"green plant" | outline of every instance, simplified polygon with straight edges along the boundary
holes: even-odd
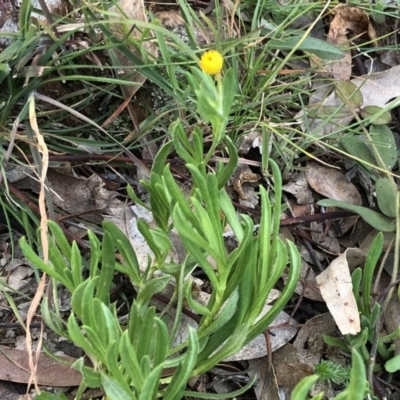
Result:
[[[350,369],[344,367],[339,364],[329,361],[325,360],[321,360],[315,367],[315,372],[319,377],[320,381],[330,381],[336,384],[347,386],[349,381],[350,373]]]
[[[352,364],[350,372],[350,380],[345,390],[333,398],[333,400],[364,400],[368,391],[368,383],[366,377],[366,372],[364,362],[362,358],[356,349],[352,349]],[[296,385],[292,393],[291,400],[304,400],[308,399],[308,393],[313,384],[317,382],[317,380],[322,377],[318,375],[312,375],[304,379]],[[310,400],[322,400],[323,396],[323,393],[319,393]]]
[[[265,330],[291,297],[299,277],[300,259],[298,251],[291,242],[283,242],[278,235],[280,223],[282,182],[278,166],[272,159],[269,163],[274,183],[274,206],[265,189],[260,188],[261,204],[261,219],[257,232],[252,221],[247,215],[238,215],[225,189],[225,185],[236,167],[238,158],[237,151],[231,140],[224,134],[235,92],[234,75],[229,70],[219,80],[216,87],[210,76],[200,71],[193,70],[190,80],[198,97],[199,113],[211,122],[214,131],[212,149],[224,143],[229,152],[230,160],[226,165],[218,165],[215,172],[207,169],[210,152],[204,155],[203,131],[196,127],[190,142],[179,120],[172,124],[170,130],[173,140],[162,147],[156,156],[148,182],[143,182],[150,195],[150,205],[142,204],[151,211],[157,224],[153,230],[143,221],[138,221],[138,226],[153,254],[146,268],[141,270],[128,238],[115,226],[108,222],[103,222],[104,234],[102,243],[92,232],[88,233],[91,246],[90,262],[84,262],[76,244],[69,245],[60,228],[53,222],[48,222],[53,237],[49,242],[49,264],[44,263],[23,238],[20,243],[25,256],[39,269],[48,274],[54,281],[54,287],[60,284],[66,287],[72,295],[72,312],[65,325],[58,311],[56,297],[53,302],[43,299],[42,314],[48,326],[60,335],[69,339],[84,350],[93,365],[85,365],[82,358],[72,365],[82,373],[83,381],[78,393],[78,400],[86,387],[102,387],[109,399],[179,399],[184,395],[203,397],[200,393],[184,392],[187,379],[205,372],[227,357],[235,353],[243,346]],[[130,305],[126,330],[120,325],[115,304],[110,303],[109,293],[115,272],[126,274],[138,294]],[[182,193],[166,162],[167,156],[173,148],[185,162],[193,182],[192,194],[187,199]],[[176,310],[172,328],[168,327],[152,304],[152,298],[173,281],[175,285],[171,303]],[[205,306],[192,297],[190,273],[195,268],[201,268],[212,284],[212,295]],[[184,300],[200,318],[197,330],[189,329],[188,338],[176,346],[172,345],[180,326]],[[289,265],[289,276],[284,290],[268,313],[259,318],[268,295]],[[180,264],[168,259],[172,245],[169,236],[173,229],[177,232],[186,250],[186,259]],[[228,225],[237,241],[237,246],[231,253],[226,250],[223,235]],[[116,262],[115,249],[122,255],[123,262]],[[250,384],[229,396],[244,392]],[[207,398],[221,398],[220,395],[207,394]],[[129,190],[137,202],[141,201]]]

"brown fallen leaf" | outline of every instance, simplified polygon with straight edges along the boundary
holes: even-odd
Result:
[[[82,379],[81,374],[77,371],[71,368],[71,364],[77,359],[65,356],[59,357],[63,362],[57,360],[45,354],[41,354],[37,366],[37,381],[39,385],[64,387],[79,386]],[[29,369],[28,353],[25,351],[18,350],[4,346],[0,346],[0,380],[21,383],[28,383],[31,376]]]
[[[352,287],[352,282],[348,263],[346,257],[347,251],[331,262],[331,263],[325,271],[318,275],[316,279],[320,289],[321,294],[324,299],[329,310],[342,334],[357,334],[360,330],[360,319],[358,310]]]
[[[336,325],[330,313],[325,313],[312,318],[305,323],[298,333],[293,345],[297,350],[300,363],[306,364],[312,367],[319,363],[326,351],[326,347],[323,338],[323,334],[336,337],[337,329]]]
[[[313,373],[313,368],[307,364],[301,362],[297,349],[292,344],[288,343],[287,344],[273,353],[272,360],[278,385],[290,388],[293,388],[299,381]]]
[[[333,11],[335,16],[331,23],[327,39],[327,42],[337,45],[341,45],[346,44],[355,37],[368,33],[370,39],[372,39],[376,36],[373,28],[370,23],[368,15],[361,9],[357,7],[340,4]],[[352,65],[351,58],[352,58],[350,50],[347,50],[343,58],[328,65],[327,70],[332,74],[335,79],[346,80],[350,80]]]
[[[356,205],[362,205],[362,201],[361,196],[354,184],[348,181],[343,173],[339,170],[326,167],[316,163],[309,163],[305,175],[310,186],[318,193],[330,199],[333,199]]]

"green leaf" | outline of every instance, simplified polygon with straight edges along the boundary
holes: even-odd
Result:
[[[82,283],[83,279],[82,274],[82,266],[83,264],[81,255],[78,247],[75,241],[72,245],[71,256],[71,272],[73,283],[75,287]]]
[[[367,388],[366,371],[364,363],[362,358],[356,349],[352,349],[352,365],[350,375],[350,382],[347,389],[334,398],[334,400],[349,400],[347,399],[356,400],[364,400]]]
[[[139,337],[136,350],[139,363],[142,363],[142,358],[147,356],[149,353],[154,341],[153,335],[155,315],[155,307],[149,307],[146,311],[143,318],[143,323],[141,327],[140,332],[137,332],[137,336]]]
[[[25,237],[22,237],[19,242],[22,251],[25,257],[36,267],[43,271],[48,275],[55,279],[62,284],[67,287],[68,290],[72,293],[74,290],[74,286],[71,280],[67,279],[63,271],[57,271],[48,264],[44,263],[42,259],[34,252],[27,242]]]
[[[90,257],[89,276],[93,278],[94,278],[99,275],[99,270],[98,265],[101,258],[101,248],[99,239],[96,236],[92,231],[88,230],[88,235],[90,243]]]
[[[355,84],[350,81],[342,80],[336,81],[336,92],[338,96],[343,102],[346,105],[354,110],[358,109],[362,106],[363,102],[363,98],[360,90]]]
[[[363,306],[361,300],[361,295],[360,288],[362,277],[362,272],[361,268],[356,268],[353,272],[351,276],[352,281],[353,293],[357,303],[358,310],[361,312],[363,311]]]
[[[345,53],[340,49],[336,46],[324,41],[312,37],[308,37],[298,46],[298,50],[302,50],[314,54],[319,57],[326,60],[339,60],[344,57]],[[288,50],[289,51],[296,47],[299,41],[304,37],[299,35],[281,39],[272,39],[268,41],[267,46],[272,49]]]
[[[88,354],[96,358],[97,361],[105,363],[106,361],[104,350],[101,346],[100,342],[94,344],[87,340],[83,334],[80,327],[77,323],[74,314],[70,314],[68,321],[68,333],[70,338],[76,345],[80,347]]]
[[[82,374],[83,380],[86,386],[93,389],[101,387],[101,377],[100,373],[96,371],[91,367],[85,365],[84,358],[82,357],[73,363],[72,368],[73,368],[78,371]]]
[[[127,378],[125,374],[123,374],[123,370],[119,362],[120,357],[119,352],[119,342],[115,342],[108,348],[107,357],[107,366],[108,372],[107,370],[108,375],[112,377],[121,387],[125,391],[133,394],[136,393],[135,388],[130,387],[131,383]]]
[[[71,304],[73,311],[83,323],[90,325],[92,320],[93,314],[91,305],[93,300],[95,287],[97,282],[97,278],[93,279],[88,279],[81,284],[76,288],[72,294]]]
[[[341,201],[329,199],[317,201],[317,204],[322,206],[329,207],[336,207],[341,208],[345,210],[353,212],[359,215],[369,224],[374,228],[381,231],[388,232],[392,232],[395,230],[395,226],[391,220],[385,216],[377,212],[365,207],[349,204]]]
[[[308,400],[308,395],[309,391],[314,384],[316,383],[320,376],[316,375],[312,375],[302,379],[295,387],[292,392],[291,399],[292,400]]]
[[[337,118],[343,118],[348,116],[352,114],[348,107],[341,105],[343,106],[326,106],[318,107],[318,118],[325,119],[334,117]],[[310,112],[312,112],[314,108],[310,107]]]
[[[168,156],[172,150],[173,142],[167,142],[158,150],[156,155],[152,163],[152,173],[154,173],[160,176],[162,175],[164,169],[166,164],[166,160]]]
[[[112,235],[105,230],[102,243],[102,262],[101,269],[97,283],[96,297],[105,304],[109,304],[109,291],[110,291],[114,275],[116,261],[115,260],[114,245],[114,241]]]
[[[227,183],[232,176],[238,164],[238,155],[237,148],[229,137],[230,136],[225,136],[225,143],[227,146],[229,154],[228,161],[226,165],[222,167],[217,169],[218,186],[218,190],[224,188]]]
[[[64,393],[60,393],[56,395],[51,393],[43,392],[41,392],[41,393],[35,396],[35,400],[68,400],[68,398]]]
[[[140,393],[139,400],[152,400],[157,398],[158,389],[160,382],[161,374],[163,370],[163,365],[159,365],[153,369],[147,377],[143,385],[142,389]]]
[[[393,132],[385,125],[372,125],[370,128],[370,133],[372,136],[374,141],[374,145],[384,163],[384,164],[388,171],[391,171],[397,161],[397,146],[394,137]]]
[[[49,220],[48,222],[48,226],[54,238],[57,245],[61,250],[62,254],[66,257],[68,261],[71,261],[71,247],[67,239],[60,226],[56,222]]]
[[[397,193],[393,182],[387,177],[381,177],[377,179],[375,187],[377,200],[378,205],[380,210],[387,216],[391,218],[396,218],[396,197]]]
[[[390,373],[393,373],[400,370],[400,355],[397,355],[392,358],[385,363],[385,370]]]
[[[159,317],[154,319],[156,326],[156,336],[154,350],[154,360],[153,362],[155,367],[162,364],[166,359],[169,352],[169,339],[170,341],[168,330],[166,325]]]
[[[185,284],[184,288],[185,298],[187,301],[189,306],[196,314],[204,316],[209,316],[211,313],[209,309],[205,306],[197,302],[193,299],[192,292],[192,288],[193,282],[189,281],[188,280]]]
[[[195,330],[189,326],[189,344],[186,352],[184,355],[184,361],[180,364],[175,372],[169,385],[163,397],[163,400],[173,400],[181,398],[180,396],[184,389],[186,385],[187,381],[192,374],[195,366],[197,357],[199,350],[199,344],[197,336]]]
[[[117,248],[123,257],[124,261],[124,264],[127,268],[122,271],[128,274],[133,281],[135,285],[140,286],[141,281],[140,278],[140,270],[136,254],[132,247],[129,240],[123,232],[114,224],[108,221],[103,221],[103,229],[109,233],[114,239],[114,242]]]
[[[361,108],[360,114],[363,119],[371,118],[370,119],[371,124],[376,125],[385,125],[390,123],[391,121],[391,115],[389,111],[384,110],[380,107],[376,106],[367,106],[362,109]]]
[[[231,68],[225,72],[223,79],[223,115],[228,119],[230,115],[234,98],[237,92],[238,86],[237,77],[234,70]]]
[[[160,293],[167,285],[171,278],[170,276],[162,276],[160,277],[154,278],[149,281],[145,285],[140,291],[136,301],[139,307],[141,307],[149,302],[152,297],[157,293]]]
[[[363,305],[364,303],[363,311],[366,316],[370,316],[371,308],[371,294],[372,282],[374,274],[375,269],[379,259],[382,253],[384,238],[382,232],[379,232],[374,239],[370,246],[366,259],[364,266],[363,277]]]
[[[98,299],[94,298],[93,301],[93,313],[95,317],[96,327],[99,333],[99,336],[102,340],[104,347],[108,347],[111,343],[119,341],[121,333],[121,328],[118,320],[116,315],[114,315],[108,307]]]
[[[367,169],[371,169],[372,168],[364,163],[367,163],[373,166],[375,163],[374,158],[373,158],[370,150],[365,142],[359,139],[355,138],[351,138],[347,137],[342,139],[341,144],[348,153],[357,158],[358,161],[361,162],[362,166]]]
[[[109,400],[136,400],[137,398],[132,392],[128,392],[122,388],[123,387],[112,378],[107,375],[104,372],[101,376],[102,386]]]
[[[209,357],[203,360],[196,365],[196,369],[192,372],[192,376],[196,376],[208,371],[212,368],[217,364],[226,358],[235,354],[243,347],[246,342],[246,339],[250,330],[249,324],[244,324],[237,327],[234,332],[226,332],[227,339],[219,349],[215,348],[216,351]],[[206,351],[210,353],[209,349]]]
[[[126,373],[132,381],[132,385],[134,386],[138,393],[140,393],[144,383],[144,379],[134,347],[129,338],[128,332],[126,331],[122,334],[122,339],[120,342],[120,353],[121,357],[122,365],[125,369]]]

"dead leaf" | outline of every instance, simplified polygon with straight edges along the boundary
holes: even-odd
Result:
[[[301,205],[314,203],[314,199],[311,190],[309,186],[304,172],[300,172],[295,174],[291,176],[289,182],[282,186],[282,190],[289,193],[293,194],[297,199],[297,203]],[[294,215],[299,216],[297,213]]]
[[[331,262],[327,269],[317,276],[317,282],[320,288],[321,294],[325,301],[329,310],[342,334],[357,334],[360,330],[360,319],[355,298],[352,289],[352,282],[348,264],[346,257],[346,252]]]
[[[362,205],[362,201],[361,196],[354,184],[348,181],[343,173],[336,169],[326,167],[316,163],[309,163],[305,176],[310,186],[318,193],[329,199],[333,199],[356,205]]]
[[[361,8],[339,4],[333,11],[335,16],[331,23],[327,39],[327,42],[340,46],[348,43],[356,37],[367,33],[374,37],[374,31],[370,23],[368,15]],[[350,50],[347,50],[343,58],[328,65],[327,70],[332,74],[335,79],[346,80],[350,80],[352,65],[351,54]]]
[[[116,196],[116,192],[105,190],[103,180],[95,174],[88,179],[80,179],[70,175],[62,174],[52,168],[47,171],[47,177],[49,189],[51,190],[54,204],[70,214],[75,215],[80,215],[84,219],[101,225],[103,219],[99,209],[103,212],[105,207],[109,207]],[[14,184],[18,189],[30,189],[36,193],[40,191],[40,185],[36,180],[30,177],[27,177]]]
[[[325,302],[320,293],[320,290],[316,281],[316,274],[306,262],[302,261],[301,269],[300,274],[300,280],[295,288],[295,292],[300,295],[301,293],[305,297],[316,301]],[[286,283],[288,277],[284,277],[284,282]],[[304,292],[303,290],[303,283],[306,285]]]
[[[281,311],[271,324],[270,336],[271,346],[273,352],[287,343],[294,337],[298,330],[298,328],[290,325],[290,323],[285,326],[279,326],[280,325],[290,321],[290,315],[282,311]],[[236,354],[224,360],[225,361],[233,361],[246,360],[263,357],[268,354],[264,335],[261,334],[245,346]],[[259,318],[266,314],[273,306],[265,305],[263,310]],[[274,329],[274,325],[279,327]]]
[[[307,321],[300,330],[293,344],[297,351],[300,362],[307,364],[313,368],[321,359],[325,352],[325,346],[322,335],[336,336],[337,327],[330,313],[319,315]]]
[[[273,353],[272,358],[273,365],[278,385],[290,388],[293,388],[299,381],[313,373],[313,367],[301,361],[298,351],[292,344],[288,343],[287,344]]]
[[[252,378],[257,377],[253,387],[254,392],[256,396],[257,400],[280,400],[281,398],[279,395],[279,388],[277,384],[276,380],[272,372],[272,367],[269,362],[269,356],[266,356],[259,359],[251,360],[248,361],[249,368],[247,374]]]
[[[41,353],[37,366],[36,376],[38,384],[46,386],[50,386],[67,387],[80,385],[82,378],[79,372],[71,368],[70,364],[76,361],[76,359],[64,356],[58,358],[64,362],[62,362]],[[30,378],[30,374],[28,358],[28,352],[14,349],[4,346],[0,346],[0,380],[22,383],[28,383]]]

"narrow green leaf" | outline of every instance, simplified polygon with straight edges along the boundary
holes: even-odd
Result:
[[[225,136],[225,143],[227,146],[229,154],[228,163],[224,166],[217,170],[218,186],[219,190],[223,189],[229,180],[233,175],[236,168],[238,164],[238,155],[237,148],[229,137],[230,136]]]
[[[376,229],[386,232],[392,232],[395,230],[395,226],[392,221],[385,216],[379,213],[368,208],[363,207],[346,203],[341,201],[329,199],[317,201],[317,205],[328,207],[336,207],[341,208],[345,210],[353,212],[359,215],[369,224]]]
[[[67,239],[60,226],[56,222],[49,220],[48,222],[48,226],[54,238],[57,245],[61,250],[62,254],[66,257],[69,262],[71,261],[71,247]]]
[[[292,400],[308,400],[309,396],[308,395],[311,388],[317,381],[319,379],[319,375],[312,375],[302,379],[295,387],[292,392],[291,399]]]
[[[128,332],[125,331],[120,342],[120,352],[122,364],[126,371],[126,372],[132,381],[132,385],[134,386],[138,393],[140,393],[142,389],[144,383],[144,379],[134,347],[129,338]]]
[[[356,349],[352,349],[352,365],[350,375],[350,381],[349,385],[345,391],[341,394],[343,399],[359,400],[363,400],[366,393],[367,387],[366,370],[363,359],[360,355]],[[340,399],[340,395],[335,398],[336,399]]]
[[[195,365],[199,349],[199,344],[197,336],[194,329],[191,327],[189,327],[189,343],[187,351],[185,355],[184,361],[180,364],[178,368],[175,372],[169,385],[163,397],[164,400],[174,400],[181,397],[180,396],[184,389],[188,380],[192,373]]]
[[[135,400],[138,398],[134,394],[123,389],[121,385],[112,378],[107,375],[108,374],[102,373],[101,378],[102,386],[109,400]]]
[[[103,221],[103,227],[105,231],[106,231],[114,238],[116,247],[120,252],[124,259],[124,264],[128,268],[124,272],[128,274],[133,280],[136,285],[140,285],[140,271],[138,261],[135,252],[130,244],[129,240],[123,232],[116,226],[112,223],[108,221]]]
[[[109,232],[105,231],[103,238],[102,245],[102,264],[100,273],[99,278],[97,284],[96,297],[105,304],[109,304],[109,291],[110,291],[114,275],[116,262],[115,260],[114,245],[114,241],[112,236]]]
[[[158,389],[160,382],[161,374],[163,370],[163,365],[161,364],[154,368],[146,378],[141,391],[139,398],[139,400],[152,400],[157,398]]]
[[[89,230],[88,235],[90,243],[90,247],[91,253],[89,271],[89,276],[93,278],[99,275],[99,270],[98,265],[101,258],[101,248],[99,239],[96,236],[93,232]]]
[[[73,311],[84,324],[91,324],[92,319],[93,315],[91,306],[97,281],[97,277],[96,279],[88,279],[82,283],[76,288],[72,294],[71,304]]]
[[[157,293],[160,293],[167,285],[171,278],[170,276],[159,276],[161,277],[154,278],[145,284],[140,291],[136,300],[139,307],[141,307],[149,302],[152,297]]]
[[[376,266],[381,255],[382,254],[384,238],[382,232],[379,232],[374,239],[370,246],[366,259],[364,266],[363,275],[363,301],[364,305],[363,309],[364,313],[367,317],[370,316],[371,308],[371,296],[372,282]]]
[[[42,259],[36,255],[36,254],[32,249],[27,242],[25,237],[22,237],[19,242],[22,251],[25,257],[36,267],[43,271],[48,275],[52,277],[62,284],[67,287],[67,288],[71,293],[74,291],[74,287],[72,281],[66,279],[64,274],[54,270],[52,267],[44,263]]]
[[[95,298],[93,301],[93,309],[94,319],[96,323],[96,327],[99,333],[99,336],[102,340],[104,347],[108,347],[111,343],[118,342],[120,338],[121,333],[121,328],[119,322],[117,318],[106,305],[99,300]]]
[[[71,252],[71,274],[74,286],[76,287],[80,284],[81,284],[83,280],[82,273],[82,269],[83,264],[81,254],[76,242],[73,242]]]
[[[311,37],[307,37],[298,47],[298,50],[302,50],[314,54],[319,57],[326,60],[339,60],[345,56],[344,52],[340,48],[325,41]],[[299,41],[303,39],[303,36],[293,36],[288,38],[276,39],[272,39],[268,41],[268,47],[272,49],[288,50],[288,51],[292,50],[296,45],[297,47]]]
[[[158,318],[154,319],[156,326],[156,336],[154,352],[154,366],[156,367],[162,364],[166,359],[169,352],[169,336],[167,327],[163,321]]]
[[[68,333],[70,338],[77,346],[82,348],[86,353],[95,357],[97,361],[105,363],[106,359],[105,355],[100,349],[99,351],[99,346],[93,346],[90,341],[86,339],[76,321],[74,314],[70,314],[70,316],[68,319]]]

